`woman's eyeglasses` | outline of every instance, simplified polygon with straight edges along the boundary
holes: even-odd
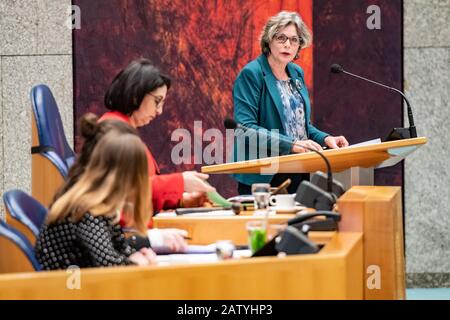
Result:
[[[289,37],[284,34],[277,34],[274,38],[278,43],[283,44],[289,39],[291,45],[295,46],[303,44],[303,39],[297,36]]]
[[[154,95],[155,94],[149,93],[148,94],[153,97],[156,105],[157,110],[158,109],[163,107],[164,103],[163,97]]]

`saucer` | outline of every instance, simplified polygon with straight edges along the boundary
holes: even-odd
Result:
[[[280,207],[274,206],[270,208],[278,213],[295,213],[304,209],[306,209],[306,207],[305,206],[301,206],[297,205],[293,207]]]

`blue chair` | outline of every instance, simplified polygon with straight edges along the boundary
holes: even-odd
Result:
[[[67,141],[57,104],[53,95],[48,86],[41,84],[33,87],[31,91],[31,101],[33,114],[32,125],[32,195],[43,204],[47,206],[51,201],[53,196],[68,174],[69,169],[75,161],[75,153],[70,147]]]
[[[34,244],[39,235],[39,231],[42,225],[44,224],[48,211],[42,204],[26,193],[20,190],[11,190],[3,194],[3,200],[5,205],[6,219],[7,223],[19,231],[33,244]]]
[[[18,231],[4,222],[0,220],[0,273],[27,272],[36,271],[40,271],[41,267],[36,258],[33,247],[29,241]]]

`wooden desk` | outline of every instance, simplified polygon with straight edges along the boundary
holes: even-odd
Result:
[[[53,272],[9,274],[0,275],[0,299],[7,299],[216,299],[405,299],[405,268],[401,212],[401,191],[399,187],[365,187],[359,186],[351,189],[338,200],[339,211],[342,215],[338,233],[310,233],[311,239],[326,246],[317,254],[293,256],[282,258],[260,258],[195,265],[114,268],[82,270],[81,275],[82,290],[68,290],[65,285],[69,275],[65,271]],[[191,223],[195,220],[205,228],[199,237],[195,229],[193,234],[206,243],[210,243],[225,237],[218,237],[222,229],[222,224],[196,217]],[[241,216],[234,220],[240,223],[252,217]],[[234,234],[239,238],[243,229]],[[173,223],[170,227],[180,226]]]
[[[164,217],[154,216],[153,223],[155,228],[177,228],[186,230],[192,239],[188,243],[197,244],[209,244],[219,240],[232,240],[237,245],[244,245],[248,244],[248,237],[246,229],[246,222],[253,220],[260,220],[264,217],[259,216],[255,216],[251,213],[243,213],[237,216],[211,217],[189,217],[189,215],[172,217]],[[294,217],[296,214],[278,214],[273,216],[269,216],[269,224],[281,224]]]
[[[365,299],[405,299],[406,294],[405,273],[405,263],[403,243],[403,233],[401,191],[400,187],[370,186],[354,186],[338,200],[339,211],[343,217],[339,225],[339,231],[363,232],[365,278],[371,285],[364,285],[364,291]],[[253,218],[250,216],[218,217],[185,217],[180,216],[169,218],[161,218],[155,217],[155,226],[171,228],[175,227],[187,230],[197,243],[208,244],[220,239],[233,239],[236,244],[243,245],[247,244],[247,236],[245,228],[245,223]],[[284,223],[294,215],[278,215],[270,218],[272,223]],[[313,234],[317,238],[321,233]]]
[[[317,254],[291,256],[283,258],[267,257],[233,260],[205,264],[143,267],[126,267],[81,269],[81,290],[68,290],[66,284],[70,275],[64,271],[24,273],[0,275],[0,299],[173,299],[324,299],[363,299],[363,257],[362,234],[353,232],[337,233],[332,232],[326,238],[325,247]]]
[[[339,225],[340,231],[345,231],[363,232],[364,254],[364,269],[366,282],[364,295],[366,299],[406,299],[405,263],[402,209],[402,196],[400,187],[366,186],[355,186],[338,199],[339,210],[343,216]]]

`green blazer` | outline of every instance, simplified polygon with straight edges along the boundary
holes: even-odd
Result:
[[[258,131],[248,130],[243,134],[237,132],[234,145],[234,161],[239,161],[274,156],[290,154],[294,139],[286,135],[283,125],[285,121],[284,107],[276,83],[276,79],[272,72],[266,56],[262,54],[256,59],[247,64],[240,72],[234,84],[233,92],[234,110],[234,120],[240,124]],[[287,66],[287,72],[295,87],[303,97],[305,109],[306,130],[308,138],[322,145],[327,134],[319,130],[312,125],[310,119],[311,111],[309,95],[305,83],[303,70],[297,65],[290,62]],[[273,174],[233,174],[234,178],[243,184],[250,185],[254,183],[268,183],[273,179]]]

